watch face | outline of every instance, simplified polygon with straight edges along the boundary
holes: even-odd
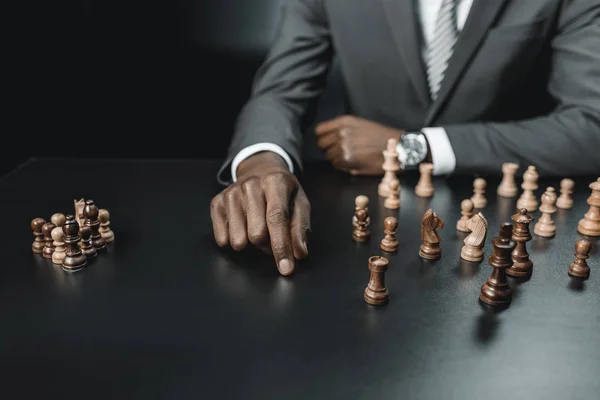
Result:
[[[404,147],[406,152],[406,165],[415,165],[421,162],[424,156],[422,143],[415,137],[411,137],[412,135],[405,138],[405,143]]]

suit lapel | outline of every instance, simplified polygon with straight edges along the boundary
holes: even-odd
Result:
[[[387,21],[409,74],[420,101],[421,101],[425,107],[430,107],[430,97],[427,83],[425,75],[425,67],[422,61],[421,52],[421,37],[418,16],[415,9],[413,0],[381,0],[386,12]]]
[[[460,80],[466,67],[472,59],[488,30],[502,9],[507,0],[495,0],[491,1],[481,0],[474,0],[473,4],[470,11],[461,33],[455,45],[455,48],[446,71],[445,76],[436,100],[431,107],[425,122],[425,126],[430,125],[437,115],[448,98],[453,89]]]

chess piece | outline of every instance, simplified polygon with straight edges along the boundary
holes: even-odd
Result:
[[[562,209],[568,209],[572,208],[573,204],[573,200],[571,196],[573,192],[574,184],[574,180],[567,178],[561,180],[560,187],[560,193],[561,193],[556,202],[556,207]]]
[[[98,218],[100,222],[99,232],[107,244],[114,241],[114,233],[110,227],[110,213],[105,209],[100,209],[98,214]]]
[[[55,250],[52,254],[52,263],[54,264],[61,265],[64,258],[66,254],[65,253],[66,249],[64,241],[64,234],[63,230],[61,225],[61,227],[55,227],[52,231],[51,236],[53,240],[53,245],[55,246]]]
[[[540,208],[542,215],[534,227],[534,233],[539,236],[549,238],[555,237],[556,232],[556,226],[551,216],[556,212],[555,204],[557,199],[554,187],[548,187],[542,196],[541,200],[542,204]]]
[[[435,229],[443,229],[444,225],[444,221],[435,213],[430,208],[424,215],[421,225],[421,236],[422,244],[420,247],[419,254],[423,259],[435,260],[441,258],[442,250],[440,244],[441,238]]]
[[[533,222],[534,218],[528,213],[527,209],[523,208],[511,217],[514,224],[512,232],[512,240],[516,242],[516,246],[512,254],[513,265],[506,270],[506,273],[511,276],[520,278],[529,277],[532,275],[533,263],[530,258],[525,244],[532,239],[529,226]]]
[[[584,235],[592,237],[596,237],[600,236],[600,178],[598,178],[596,182],[591,183],[589,186],[592,191],[592,193],[587,202],[590,206],[589,210],[578,223],[578,232]]]
[[[396,252],[399,245],[395,235],[397,230],[398,222],[395,217],[387,217],[384,221],[384,231],[385,235],[380,244],[381,250],[391,253]]]
[[[45,246],[44,233],[43,235],[42,229],[43,225],[47,222],[41,218],[36,218],[31,221],[31,227],[33,234],[35,238],[32,244],[32,249],[33,253],[38,254],[42,254]]]
[[[51,216],[51,222],[57,227],[62,227],[66,219],[64,214],[60,213],[56,213]]]
[[[48,258],[51,259],[55,248],[51,234],[52,230],[56,227],[53,223],[45,223],[42,227],[42,231],[45,244],[42,253],[44,258]]]
[[[79,233],[79,225],[72,214],[66,216],[65,224],[62,227],[64,235],[64,242],[66,246],[65,256],[62,262],[62,266],[63,270],[70,272],[78,271],[84,268],[87,264],[87,258],[80,248],[78,244],[80,240]]]
[[[535,166],[530,165],[524,173],[523,178],[523,182],[521,186],[523,190],[521,197],[517,200],[517,208],[519,209],[524,208],[528,210],[528,212],[535,212],[538,208],[538,202],[535,196],[535,192],[538,188],[537,182],[539,178],[539,174]]]
[[[586,279],[588,279],[590,274],[590,268],[587,263],[587,259],[589,258],[589,254],[591,249],[591,242],[587,240],[577,240],[575,248],[575,259],[568,269],[568,274],[571,276]]]
[[[353,239],[358,242],[365,242],[369,240],[370,234],[369,229],[368,231],[366,220],[367,216],[367,212],[363,209],[356,211],[355,215],[357,219],[357,224],[353,231]]]
[[[357,225],[356,212],[361,209],[366,211],[367,213],[367,218],[366,222],[368,227],[370,224],[370,219],[368,206],[369,202],[369,198],[364,195],[360,195],[355,198],[355,214],[353,215],[352,222],[353,226],[356,227]]]
[[[75,214],[75,218],[80,227],[84,225],[84,218],[85,220],[84,212],[85,204],[85,200],[86,199],[82,198],[79,200],[74,200]]]
[[[420,197],[431,197],[434,193],[434,187],[432,183],[433,163],[421,163],[419,166],[420,177],[418,182],[415,188],[415,194]]]
[[[515,181],[515,175],[518,169],[519,165],[516,163],[511,162],[507,162],[502,165],[503,178],[500,184],[497,189],[497,194],[502,197],[512,198],[517,195],[518,190]]]
[[[464,232],[469,232],[468,223],[469,219],[473,216],[474,205],[472,199],[466,199],[461,202],[461,213],[462,217],[457,221],[456,227],[457,231]]]
[[[90,227],[92,232],[91,239],[93,247],[97,250],[101,250],[106,248],[106,243],[104,239],[99,232],[100,221],[98,220],[99,211],[93,200],[90,199],[85,201],[84,214],[85,225]]]
[[[364,296],[365,301],[369,304],[377,306],[387,304],[389,297],[389,292],[385,285],[385,274],[388,268],[389,261],[386,258],[378,256],[369,257],[368,263],[370,274],[370,279],[368,285],[365,289]]]
[[[485,196],[486,188],[488,183],[482,178],[476,178],[473,183],[473,191],[474,193],[471,199],[476,209],[480,209],[484,208],[487,204],[487,200]]]
[[[479,212],[470,219],[468,223],[468,227],[471,232],[464,240],[464,245],[461,250],[461,258],[467,261],[474,262],[481,262],[484,257],[484,247],[487,235],[488,227],[488,222],[481,212]]]
[[[384,161],[382,168],[385,172],[383,177],[378,187],[378,192],[379,196],[386,198],[389,196],[389,185],[394,181],[398,181],[397,174],[400,169],[400,163],[398,157],[399,155],[396,149],[398,140],[394,138],[388,139],[386,148],[383,152]]]
[[[489,263],[493,270],[491,275],[483,285],[481,289],[480,300],[489,305],[494,306],[506,306],[512,301],[512,290],[508,283],[506,275],[506,269],[512,265],[512,258],[511,254],[516,246],[515,242],[511,240],[512,230],[512,223],[504,222],[501,227],[499,236],[493,239],[493,254],[489,259]]]
[[[82,251],[88,260],[89,259],[97,256],[97,252],[95,248],[92,244],[92,240],[91,239],[92,235],[92,231],[90,227],[85,225],[80,228],[79,233],[80,239],[79,246]]]
[[[398,209],[400,205],[400,201],[399,196],[400,188],[399,181],[396,180],[391,182],[389,186],[389,196],[385,199],[384,203],[384,207],[388,209]]]

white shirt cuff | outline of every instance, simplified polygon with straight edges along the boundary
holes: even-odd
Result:
[[[293,163],[289,155],[279,146],[275,144],[271,143],[263,142],[265,143],[259,143],[246,147],[239,152],[234,158],[231,165],[231,174],[233,182],[237,182],[237,169],[240,163],[256,153],[267,151],[273,152],[277,154],[282,157],[285,161],[289,168],[291,173],[294,173],[294,168]]]
[[[433,175],[444,175],[452,173],[455,169],[456,165],[456,158],[447,134],[444,128],[440,127],[430,127],[421,129],[427,139],[431,151],[432,161],[434,167],[433,171]]]

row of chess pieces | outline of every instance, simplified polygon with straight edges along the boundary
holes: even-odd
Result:
[[[98,253],[106,249],[107,244],[114,241],[115,236],[110,226],[110,213],[105,209],[99,209],[93,200],[74,200],[75,210],[74,214],[55,213],[51,217],[49,222],[42,218],[34,218],[31,222],[31,227],[35,239],[32,244],[32,250],[34,254],[41,255],[45,258],[51,259],[52,263],[61,266],[64,271],[73,272],[81,270],[87,266],[88,260],[97,257]]]

